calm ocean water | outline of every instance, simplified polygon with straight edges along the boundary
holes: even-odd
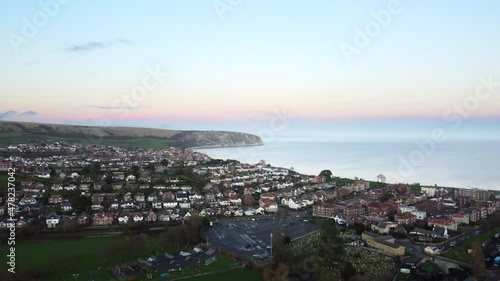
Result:
[[[423,148],[417,145],[415,141],[310,141],[294,141],[287,140],[269,142],[262,146],[251,147],[213,148],[195,149],[213,158],[226,159],[234,159],[246,163],[256,163],[261,159],[274,166],[287,167],[293,167],[297,172],[316,175],[322,170],[330,169],[334,175],[345,177],[357,177],[369,180],[376,180],[379,174],[386,176],[389,182],[403,182],[456,187],[471,187],[495,189],[500,190],[500,141],[484,140],[449,140],[434,147],[428,145]]]

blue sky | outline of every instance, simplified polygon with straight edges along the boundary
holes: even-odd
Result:
[[[358,135],[371,131],[373,136],[386,133],[389,128],[396,134],[420,135],[426,133],[430,124],[454,125],[443,118],[446,112],[472,95],[479,84],[479,77],[493,76],[493,81],[500,81],[499,1],[263,1],[122,1],[68,1],[2,1],[0,5],[3,15],[0,21],[0,58],[2,65],[0,76],[0,90],[3,94],[0,119],[11,120],[100,125],[107,124],[197,129],[236,129],[253,132],[265,129],[278,112],[286,110],[293,118],[290,128],[298,128],[297,133],[315,127],[314,131],[341,130],[334,126],[342,126],[352,131],[349,135]],[[465,122],[453,133],[459,136],[500,136],[497,120],[500,107],[500,87],[461,118]],[[152,68],[167,74],[138,100],[130,101],[131,93],[149,77]],[[364,31],[375,21],[380,30],[362,47],[356,45],[357,29]],[[28,38],[22,33],[26,26],[25,19],[35,26],[34,36]],[[391,14],[385,25],[375,20],[372,12]],[[354,47],[359,52],[347,58],[341,48],[342,44]],[[40,3],[56,3],[57,11],[50,15]],[[44,26],[36,25],[34,18],[45,13],[49,19]],[[390,13],[390,5],[399,7],[397,13]]]

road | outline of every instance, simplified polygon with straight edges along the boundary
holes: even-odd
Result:
[[[444,252],[453,247],[452,244],[453,242],[456,245],[460,244],[476,235],[477,235],[486,231],[494,225],[488,224],[490,223],[486,223],[479,226],[470,229],[455,237],[451,238],[444,242],[440,244],[434,244]],[[401,241],[397,240],[396,243],[405,247],[408,251],[414,255],[419,258],[423,258],[428,256],[424,250],[428,245],[415,244],[410,242]]]

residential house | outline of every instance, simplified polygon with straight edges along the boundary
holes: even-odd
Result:
[[[140,223],[144,221],[144,215],[142,213],[138,212],[136,213],[135,213],[131,216],[132,218],[134,223]],[[130,216],[129,217],[130,219]]]
[[[155,201],[151,203],[153,208],[156,209],[162,209],[163,207],[163,202],[159,201]]]
[[[91,204],[94,205],[101,205],[103,202],[106,196],[106,194],[102,193],[95,193],[91,195]]]
[[[117,216],[118,224],[127,224],[130,220],[131,222],[131,218],[133,221],[133,219],[129,213],[121,212],[123,213],[121,213]]]
[[[249,216],[253,216],[255,213],[255,209],[250,207],[248,208],[244,211],[244,215]]]
[[[147,201],[150,202],[158,201],[158,196],[154,193],[152,193],[147,196]]]
[[[46,220],[46,224],[47,228],[55,228],[58,224],[59,226],[60,221],[60,217],[56,214],[55,213],[51,213],[51,214],[47,216]]]
[[[372,225],[372,231],[382,234],[388,234],[393,231],[395,230],[398,225],[399,224],[397,224],[393,222],[382,222],[376,225]]]
[[[137,192],[134,197],[134,200],[137,202],[145,202],[146,200],[145,194],[141,192]]]
[[[431,226],[437,226],[442,227],[447,229],[456,231],[458,229],[456,221],[452,219],[442,218],[431,218],[427,220],[428,225]]]
[[[458,224],[469,224],[470,220],[469,213],[464,212],[462,213],[456,213],[452,215],[451,216],[450,218],[456,222]]]
[[[62,212],[69,212],[73,210],[73,207],[71,203],[69,202],[63,202],[60,204],[60,208]]]
[[[178,205],[180,203],[174,200],[170,200],[172,201],[164,201],[162,205],[164,206],[162,207],[167,209],[170,208],[176,208]]]
[[[321,204],[319,205],[314,205],[313,208],[313,216],[322,217],[332,217],[341,210],[337,206],[329,204]]]
[[[88,225],[90,220],[89,221],[89,216],[87,214],[83,213],[82,213],[77,216],[76,221],[78,225]]]
[[[259,206],[263,208],[264,208],[265,211],[269,213],[274,213],[278,211],[278,206],[275,200],[269,199],[262,199],[262,197],[259,201]]]
[[[113,213],[97,213],[93,215],[92,220],[92,225],[97,226],[102,226],[109,225],[113,224],[115,218]]]
[[[399,213],[394,215],[394,222],[399,225],[414,225],[412,224],[416,223],[416,216],[409,212],[405,212],[403,213]]]
[[[128,193],[124,194],[122,201],[123,200],[125,202],[129,202],[133,201],[133,195],[132,197],[131,193]]]
[[[169,222],[170,220],[170,212],[167,210],[165,210],[159,214],[158,217],[158,221],[163,222]]]
[[[63,202],[64,200],[63,196],[58,194],[53,194],[55,195],[51,195],[48,199],[48,203],[51,204],[59,204]]]
[[[191,202],[188,200],[184,200],[186,201],[179,202],[179,207],[182,209],[190,209],[191,207]]]
[[[355,205],[349,204],[351,205],[346,206],[343,210],[344,215],[348,217],[360,217],[364,215],[365,213],[365,209],[360,205]]]

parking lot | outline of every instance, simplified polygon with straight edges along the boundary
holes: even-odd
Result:
[[[226,220],[215,223],[204,235],[206,240],[209,245],[221,251],[235,253],[238,257],[253,258],[266,258],[270,256],[271,234],[278,235],[282,233],[289,235],[292,240],[320,229],[317,225],[294,214],[283,218],[269,217],[247,218]]]

